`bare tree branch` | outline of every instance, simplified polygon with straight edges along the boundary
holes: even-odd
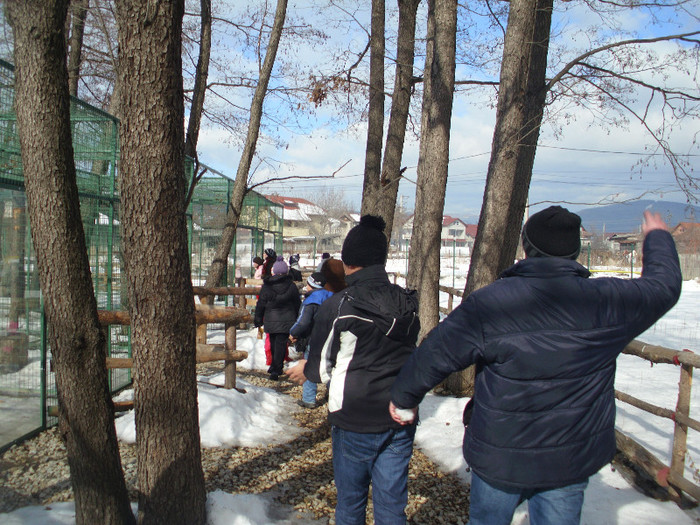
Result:
[[[700,30],[695,32],[644,39],[632,39],[611,43],[591,50],[575,58],[565,65],[547,84],[545,88],[548,92],[566,74],[575,66],[579,64],[588,57],[610,49],[636,44],[646,44],[674,40],[680,40],[688,42],[700,43],[700,40],[693,39],[689,38],[700,34]]]

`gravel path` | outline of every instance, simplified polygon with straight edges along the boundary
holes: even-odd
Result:
[[[289,444],[249,448],[202,448],[202,458],[207,492],[222,490],[229,493],[271,494],[277,502],[294,507],[301,522],[313,519],[332,525],[336,494],[332,476],[330,430],[326,417],[326,411],[324,407],[314,410],[304,410],[294,414],[305,432]],[[8,512],[24,506],[41,505],[73,499],[65,451],[55,427],[22,444],[13,447],[0,456],[0,512]],[[467,520],[467,487],[454,476],[442,473],[420,450],[415,449],[409,470],[409,500],[407,512],[410,524],[464,524]],[[273,382],[268,380],[266,374],[241,370],[239,376],[253,384],[273,388],[299,400],[302,388],[287,381]],[[135,446],[120,442],[121,459],[132,501],[136,501],[136,463]],[[370,507],[367,524],[374,524]],[[320,385],[319,393],[324,394],[324,387]],[[206,373],[206,369],[198,369],[199,374]]]

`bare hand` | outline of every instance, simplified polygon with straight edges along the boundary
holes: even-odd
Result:
[[[301,385],[307,380],[304,374],[304,367],[307,361],[306,359],[301,359],[297,361],[297,365],[287,370],[286,372],[288,379],[296,383]]]
[[[415,420],[418,411],[417,407],[412,408],[408,409],[400,409],[395,406],[393,402],[390,401],[389,407],[389,411],[391,416],[394,421],[402,425],[407,425],[412,424]]]
[[[650,231],[657,229],[661,229],[666,231],[670,230],[667,225],[659,213],[653,213],[647,210],[648,211],[644,211],[644,219],[642,225],[642,232],[645,237]]]

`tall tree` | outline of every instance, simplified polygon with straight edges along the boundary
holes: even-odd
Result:
[[[200,0],[200,7],[201,11],[200,18],[200,37],[198,61],[196,66],[194,86],[191,103],[186,136],[185,154],[192,158],[197,158],[197,154],[196,149],[198,140],[206,90],[208,75],[211,50],[212,28],[211,0]]]
[[[263,111],[263,104],[282,35],[285,21],[288,0],[278,0],[274,20],[264,61],[260,70],[258,83],[251,104],[248,132],[235,179],[227,213],[226,223],[215,252],[214,258],[209,268],[205,286],[212,287],[219,285],[227,267],[228,255],[231,249],[242,210],[245,196],[247,192],[250,170],[258,139]]]
[[[374,195],[378,192],[381,170],[381,155],[383,143],[384,123],[384,85],[385,33],[385,0],[372,0],[371,8],[370,50],[369,83],[368,87],[369,95],[369,103],[367,129],[367,137],[365,151],[365,161],[361,213],[364,214],[377,211],[373,209]]]
[[[185,214],[184,141],[184,103],[182,78],[181,41],[184,0],[165,2],[145,2],[138,0],[117,1],[119,57],[117,73],[121,96],[120,142],[121,146],[120,182],[122,235],[132,331],[134,362],[135,415],[139,494],[139,524],[204,524],[206,496],[201,461],[195,365],[195,322]]]
[[[65,443],[76,504],[76,524],[129,524],[135,522],[122,473],[113,417],[113,407],[108,386],[105,339],[99,325],[80,210],[71,136],[68,85],[64,30],[68,4],[67,0],[11,0],[7,4],[15,39],[16,89],[15,107],[18,123],[32,238],[35,251],[48,325],[59,402],[59,428]]]
[[[527,199],[546,96],[546,73],[553,0],[512,0],[506,29],[495,127],[483,201],[464,297],[473,291],[494,281],[500,272],[512,264],[518,244],[519,233]]]
[[[440,237],[448,172],[449,146],[455,75],[455,62],[457,7],[457,0],[430,0],[428,4],[428,25],[423,104],[417,180],[414,226],[412,234],[407,285],[419,292],[419,317],[421,324],[420,339],[437,324],[439,312],[438,291],[440,264]]]
[[[391,104],[391,109],[381,173],[377,179],[368,181],[375,174],[365,171],[365,188],[370,191],[364,192],[362,206],[364,213],[371,213],[384,217],[386,224],[385,234],[389,240],[394,227],[394,214],[398,192],[399,183],[402,175],[401,164],[412,93],[415,82],[413,75],[413,65],[415,54],[415,37],[417,13],[420,0],[399,0],[399,16],[395,81]]]
[[[89,0],[72,0],[70,3],[70,15],[71,26],[69,40],[68,69],[69,91],[72,96],[78,97],[78,83],[80,75],[80,68],[82,60],[82,51],[85,26],[86,19],[89,6]]]

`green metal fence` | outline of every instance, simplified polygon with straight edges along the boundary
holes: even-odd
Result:
[[[0,60],[0,450],[56,423],[56,419],[49,416],[49,408],[56,405],[55,381],[51,369],[51,353],[46,340],[46,327],[26,205],[22,167],[14,110],[14,76],[12,64]],[[119,226],[118,163],[118,122],[116,118],[77,99],[72,99],[70,107],[74,150],[81,211],[94,288],[99,309],[114,310],[126,308],[126,294]],[[223,226],[232,181],[209,167],[195,190],[188,217],[193,283],[203,283]],[[282,208],[252,191],[246,198],[235,245],[230,254],[227,282],[232,284],[237,269],[244,276],[250,275],[251,258],[266,247],[273,246],[281,253],[282,233]],[[108,354],[114,357],[130,357],[130,327],[112,326],[107,330]],[[131,382],[130,370],[110,370],[110,383],[113,390],[119,390]],[[186,172],[191,178],[195,165],[189,160]]]
[[[206,280],[208,266],[214,257],[214,253],[226,221],[226,214],[234,182],[210,167],[195,188],[190,208],[191,226],[191,260],[193,284],[202,286]],[[254,192],[249,192],[245,197],[233,248],[229,255],[224,285],[234,285],[236,277],[249,277],[253,276],[252,258],[263,254],[265,248],[272,247],[281,255],[282,251],[283,217],[283,207]]]

